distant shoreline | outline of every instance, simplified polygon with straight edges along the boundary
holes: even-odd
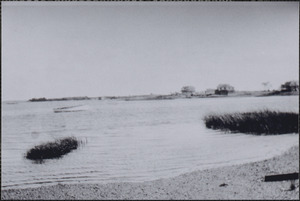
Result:
[[[180,99],[203,98],[208,98],[231,97],[253,97],[276,96],[282,96],[299,95],[299,91],[288,92],[276,91],[237,91],[232,93],[228,93],[228,95],[206,94],[181,93],[177,93],[166,95],[153,95],[155,94],[143,95],[121,96],[112,96],[92,97],[84,96],[74,97],[52,98],[46,99],[48,98],[42,97],[44,98],[33,98],[27,101],[31,102],[35,102],[58,101],[63,101],[86,100],[121,100],[130,101],[135,100],[133,101],[140,100],[167,100]]]

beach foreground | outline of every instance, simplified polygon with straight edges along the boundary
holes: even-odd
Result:
[[[84,184],[68,185],[60,184],[53,186],[23,189],[1,190],[1,199],[73,199],[166,199],[295,199],[299,200],[299,179],[296,180],[294,190],[290,190],[291,181],[269,182],[264,182],[264,175],[299,172],[299,146],[295,146],[283,154],[267,160],[244,164],[223,167],[193,172],[181,175],[173,178],[163,179],[152,181],[137,183],[122,183],[100,184]]]

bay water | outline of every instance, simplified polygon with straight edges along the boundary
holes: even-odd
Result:
[[[257,111],[265,109],[288,112],[299,112],[299,96],[273,96],[269,97],[237,97],[215,98],[201,98],[166,100],[132,101],[108,100],[34,102],[18,101],[14,103],[2,102],[1,170],[1,189],[37,187],[47,185],[89,183],[140,182],[176,176],[180,174],[198,170],[262,160],[282,153],[292,146],[299,144],[299,135],[294,133],[281,135],[267,136],[260,136],[238,133],[233,134],[206,128],[203,119],[208,114],[222,114],[236,112]],[[83,142],[79,148],[58,159],[49,159],[39,163],[26,159],[25,155],[28,150],[39,144],[70,136],[74,136]],[[54,113],[53,108],[72,106],[85,105],[86,111]]]

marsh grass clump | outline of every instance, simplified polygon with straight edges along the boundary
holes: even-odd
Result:
[[[68,138],[59,139],[54,142],[50,142],[46,143],[36,146],[28,151],[26,155],[26,159],[37,160],[50,159],[54,158],[58,158],[70,152],[74,149],[76,149],[79,145],[79,141],[74,137],[66,137]]]
[[[259,135],[262,134],[271,135],[291,133],[298,133],[298,114],[290,112],[280,112],[276,111],[262,110],[264,111],[238,113],[219,115],[209,115],[204,118],[204,121],[207,128],[224,130],[225,131],[237,132],[253,134]]]

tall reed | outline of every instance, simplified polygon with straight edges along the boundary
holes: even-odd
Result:
[[[46,143],[36,146],[29,150],[26,154],[26,158],[28,159],[35,160],[39,160],[57,158],[61,157],[61,156],[66,154],[77,148],[79,144],[78,140],[74,137],[66,137],[68,138],[59,139],[54,142],[50,142]]]
[[[225,131],[237,132],[253,134],[259,135],[262,134],[271,135],[293,133],[298,133],[298,114],[290,112],[282,112],[266,110],[251,112],[238,113],[219,115],[209,115],[204,118],[204,121],[207,128],[224,130]]]

